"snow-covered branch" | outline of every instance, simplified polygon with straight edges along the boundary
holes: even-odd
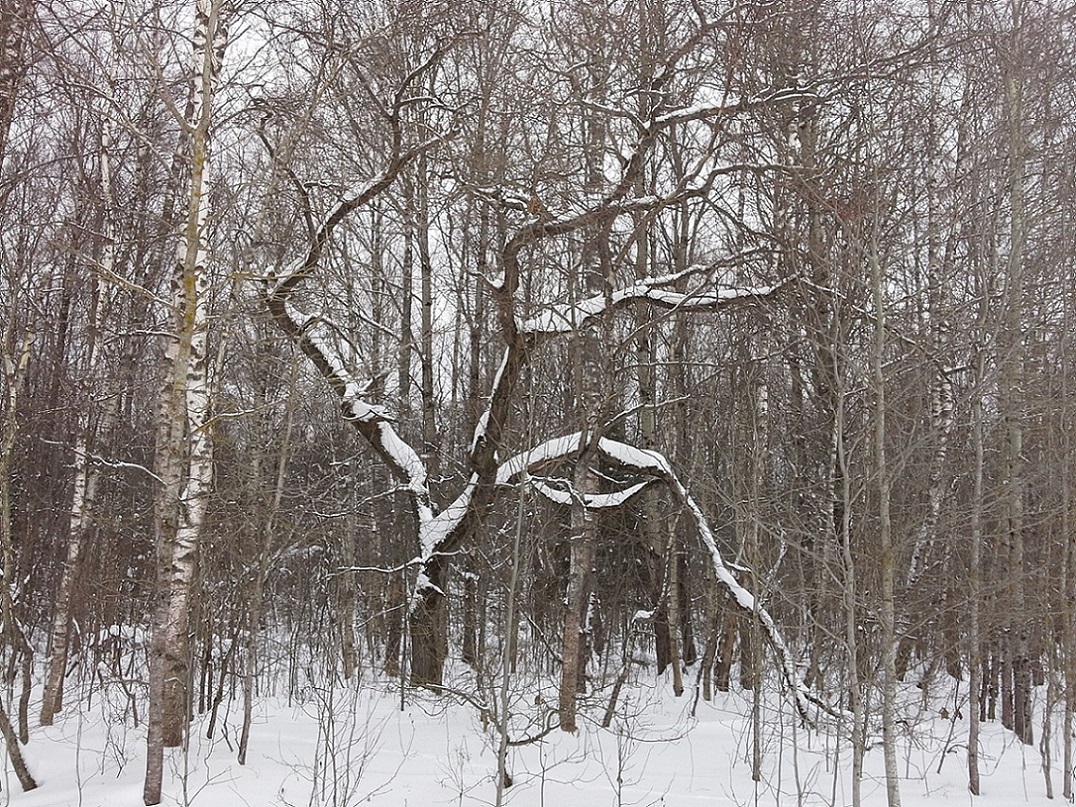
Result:
[[[651,485],[650,480],[634,484],[620,490],[606,493],[588,494],[579,492],[569,483],[563,480],[558,481],[565,485],[565,489],[554,486],[541,479],[531,478],[530,483],[534,490],[548,500],[556,504],[567,506],[578,503],[588,510],[614,509],[623,506],[635,496]]]
[[[756,301],[771,296],[791,283],[791,279],[775,285],[743,288],[709,288],[701,286],[686,292],[678,292],[668,287],[686,278],[699,274],[704,267],[696,267],[682,272],[645,279],[607,295],[598,295],[573,304],[552,305],[537,315],[517,324],[519,332],[529,334],[552,334],[573,332],[584,326],[591,320],[632,302],[648,302],[659,307],[689,311],[712,310],[729,304]]]
[[[524,473],[530,473],[551,462],[569,457],[579,452],[582,438],[582,432],[576,432],[546,441],[526,451],[518,453],[501,464],[497,472],[496,481],[498,485],[506,485],[511,483]]]
[[[795,87],[779,89],[759,97],[716,103],[701,103],[687,106],[664,113],[655,119],[654,124],[664,127],[675,124],[698,120],[704,120],[737,114],[775,104],[797,101],[817,103],[820,99],[818,93],[810,89]]]
[[[323,375],[340,398],[346,418],[355,426],[403,483],[411,497],[421,530],[435,518],[436,510],[430,492],[427,466],[416,450],[397,433],[386,409],[369,401],[367,396],[374,381],[360,378],[354,369],[358,365],[354,347],[325,314],[305,314],[293,304],[292,298],[297,288],[318,266],[323,251],[337,226],[356,210],[364,206],[390,187],[409,164],[455,134],[457,118],[454,114],[450,127],[443,131],[436,131],[411,145],[405,147],[401,112],[417,101],[409,88],[439,62],[450,45],[444,44],[409,72],[395,92],[387,115],[391,131],[391,148],[381,173],[346,192],[314,229],[305,253],[279,276],[270,273],[266,278],[266,303],[278,326],[293,339]]]
[[[301,349],[319,370],[339,397],[347,420],[353,423],[403,483],[413,501],[420,526],[433,519],[435,510],[430,493],[428,474],[425,464],[414,448],[401,438],[390,422],[391,418],[385,408],[367,401],[366,396],[373,382],[369,379],[361,379],[352,369],[355,363],[350,344],[334,338],[339,331],[326,316],[304,314],[287,300],[270,297],[270,304],[279,325],[295,339]]]

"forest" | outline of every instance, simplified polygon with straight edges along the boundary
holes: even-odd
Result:
[[[507,801],[513,747],[616,722],[624,692],[666,681],[677,699],[742,692],[755,701],[750,776],[761,777],[760,692],[777,693],[791,721],[832,732],[850,759],[847,803],[860,807],[864,762],[875,742],[884,760],[884,801],[899,807],[907,692],[947,692],[966,738],[958,753],[968,791],[980,793],[980,731],[997,723],[1072,800],[1076,663],[1076,377],[1076,10],[1057,0],[8,0],[0,8],[0,721],[9,766],[24,791],[36,787],[30,737],[115,692],[144,748],[144,804],[167,799],[168,757],[235,703],[237,763],[244,765],[260,701],[370,681],[400,697],[470,704],[493,739],[497,805]]]

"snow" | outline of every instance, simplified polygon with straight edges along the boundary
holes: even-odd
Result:
[[[487,434],[491,409],[491,405],[487,404],[476,425],[470,448],[471,454],[475,451],[479,443]],[[491,401],[498,396],[510,356],[510,349],[505,349],[502,359],[492,383],[490,399]]]
[[[671,467],[665,457],[657,452],[641,449],[621,442],[606,438],[602,438],[599,442],[598,449],[616,462],[624,466],[637,468],[641,470],[654,470],[665,476],[673,476]]]
[[[420,524],[428,522],[434,517],[428,486],[426,466],[415,450],[397,434],[391,424],[381,421],[377,425],[379,443],[395,464],[406,475],[406,487],[415,500]]]
[[[496,483],[501,485],[510,483],[519,474],[538,464],[570,455],[578,450],[581,438],[581,432],[574,433],[551,439],[527,451],[521,452],[502,463],[498,469]]]
[[[352,380],[345,383],[343,399],[347,405],[350,419],[360,421],[384,421],[390,418],[389,412],[383,406],[371,404],[362,399],[363,393],[369,385],[360,385]]]
[[[481,805],[495,802],[496,720],[484,730],[476,707],[460,700],[407,690],[368,676],[359,686],[327,688],[306,684],[293,699],[270,697],[257,700],[247,766],[237,765],[235,750],[241,710],[239,701],[224,701],[215,739],[206,740],[207,715],[195,717],[189,749],[167,751],[164,806],[223,807],[309,805]],[[695,669],[689,668],[687,693],[673,698],[670,684],[645,667],[623,690],[616,716],[608,730],[597,727],[610,688],[599,689],[577,735],[553,731],[539,741],[508,749],[512,781],[505,802],[516,807],[547,805],[781,805],[849,805],[851,750],[832,726],[820,731],[804,729],[769,683],[760,691],[762,781],[752,782],[750,766],[752,692],[734,691],[696,702]],[[24,753],[41,787],[23,794],[8,771],[0,799],[14,807],[137,807],[141,802],[145,755],[144,729],[132,726],[128,696],[113,687],[100,690],[91,708],[61,714],[52,728],[35,727]],[[966,792],[965,748],[968,720],[940,717],[943,704],[955,711],[952,688],[925,695],[908,682],[899,693],[902,727],[898,749],[904,807],[959,803],[988,807],[1047,804],[1038,751],[1018,744],[998,723],[984,723],[981,746],[983,796],[973,799]],[[536,736],[547,723],[557,698],[553,682],[520,676],[511,682],[512,737]],[[873,725],[863,785],[864,807],[882,807],[886,801],[878,725]],[[492,703],[492,693],[475,692],[473,703]],[[1060,770],[1052,775],[1060,802]],[[468,685],[461,670],[453,687]]]
[[[655,118],[655,123],[659,126],[667,126],[674,123],[700,119],[723,114],[738,107],[738,101],[732,100],[726,104],[718,104],[700,103],[676,109]]]
[[[424,570],[420,570],[417,575],[415,584],[412,595],[410,610],[413,612],[420,602],[421,595],[427,591],[433,591],[443,596],[447,596],[443,590],[433,582]]]
[[[537,466],[558,459],[570,457],[579,450],[582,432],[574,432],[544,442],[533,448],[515,455],[502,463],[498,469],[496,484],[501,485],[510,484],[520,475]],[[661,470],[664,459],[658,455],[603,438],[599,442],[599,449],[614,460],[622,464],[642,470]],[[616,507],[621,505],[648,485],[648,480],[618,491],[585,497],[587,506],[594,508]],[[553,501],[568,505],[577,498],[577,494],[552,488],[538,480],[531,481],[540,494]],[[622,458],[632,458],[635,462],[622,461]]]
[[[621,506],[648,486],[650,482],[642,482],[614,492],[599,494],[580,494],[573,489],[563,490],[551,486],[537,479],[530,479],[531,484],[538,493],[550,501],[563,505],[570,505],[577,501],[581,501],[585,508],[593,510],[615,508]]]
[[[469,510],[471,501],[478,485],[478,477],[473,473],[464,489],[455,500],[434,517],[423,520],[420,524],[419,537],[423,561],[428,560],[438,548],[442,541],[458,526]]]
[[[767,94],[748,99],[730,98],[718,103],[701,102],[673,110],[654,119],[655,124],[661,128],[675,123],[691,121],[737,113],[756,106],[797,101],[818,102],[819,98],[818,92],[798,87],[778,89]]]

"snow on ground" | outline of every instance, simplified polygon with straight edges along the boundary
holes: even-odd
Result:
[[[495,795],[496,737],[492,724],[484,729],[476,705],[407,690],[403,694],[389,682],[329,690],[308,688],[301,699],[269,698],[257,702],[247,766],[235,761],[241,716],[239,700],[224,703],[214,741],[206,740],[207,716],[197,717],[189,750],[171,752],[164,804],[205,807],[331,805],[456,806],[493,804]],[[810,730],[799,724],[790,705],[772,692],[764,696],[760,715],[763,776],[758,784],[751,779],[751,692],[717,693],[711,704],[696,698],[692,687],[680,698],[673,697],[668,682],[642,682],[624,690],[618,715],[608,730],[586,723],[575,737],[555,730],[540,741],[510,749],[511,784],[504,803],[518,807],[793,805],[849,805],[850,746],[836,741],[834,729]],[[9,769],[2,780],[0,803],[20,807],[135,807],[142,804],[145,726],[134,727],[127,698],[98,692],[91,706],[78,714],[63,713],[52,728],[35,727],[25,752],[40,788],[23,794]],[[940,701],[928,703],[913,685],[903,689],[905,728],[900,750],[903,805],[972,804],[988,807],[1061,802],[1060,752],[1053,751],[1055,802],[1047,801],[1039,747],[1023,747],[995,722],[983,725],[981,765],[983,796],[975,800],[966,792],[966,719],[942,718]],[[550,685],[536,698],[533,686],[514,698],[519,735],[536,729],[556,698]],[[865,806],[885,804],[881,747],[876,744],[867,755],[863,793]],[[600,720],[605,702],[595,699],[590,715]]]

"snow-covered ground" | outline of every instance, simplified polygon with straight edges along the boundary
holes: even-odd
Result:
[[[423,807],[494,804],[497,734],[491,722],[484,729],[477,706],[461,699],[408,691],[402,693],[390,683],[379,682],[328,691],[309,687],[301,699],[269,698],[258,701],[247,765],[236,761],[240,714],[239,700],[224,703],[214,740],[205,739],[208,718],[198,716],[189,749],[170,752],[163,804],[220,807],[276,805],[390,805]],[[509,749],[510,784],[504,802],[519,807],[597,807],[607,805],[849,805],[850,745],[836,740],[835,726],[805,729],[775,692],[764,696],[760,714],[763,776],[757,784],[751,778],[751,692],[718,693],[711,704],[696,698],[694,688],[675,699],[667,682],[643,682],[623,692],[617,716],[608,730],[586,722],[575,737],[555,730],[539,741]],[[905,698],[900,751],[903,803],[908,807],[943,804],[975,804],[984,807],[1063,802],[1059,748],[1053,749],[1055,801],[1048,802],[1039,747],[1024,747],[996,723],[984,724],[981,743],[982,797],[973,800],[966,789],[966,715],[956,719],[950,690],[948,718],[941,714],[942,701],[925,702],[921,691],[910,685],[901,692]],[[23,807],[121,807],[141,805],[145,754],[144,726],[135,727],[123,693],[99,693],[82,713],[63,713],[52,728],[34,728],[25,753],[40,788],[23,794],[9,769],[4,777],[0,803]],[[551,685],[539,693],[536,687],[513,698],[517,737],[536,732],[555,699]],[[863,794],[865,805],[885,804],[881,747],[868,751]],[[589,717],[600,720],[604,704],[595,700]],[[1060,746],[1061,732],[1055,721],[1054,744]]]

